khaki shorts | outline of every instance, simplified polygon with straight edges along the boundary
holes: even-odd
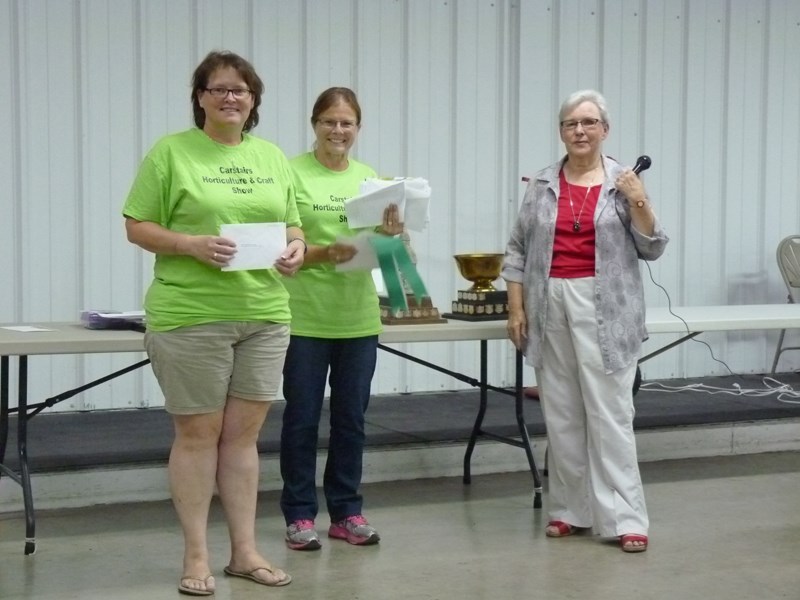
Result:
[[[277,396],[289,338],[289,325],[260,322],[215,322],[160,332],[146,331],[144,342],[154,372],[166,401],[165,409],[172,414],[196,414],[216,412],[224,407],[228,396],[255,401],[272,401]]]

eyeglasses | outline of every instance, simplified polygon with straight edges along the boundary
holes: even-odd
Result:
[[[203,88],[213,97],[222,99],[227,97],[229,93],[232,94],[235,99],[242,99],[253,93],[250,89],[240,88],[212,87],[214,88]]]
[[[325,120],[318,120],[317,123],[319,126],[325,129],[331,130],[335,129],[337,125],[344,131],[351,131],[355,129],[358,125],[353,121],[342,121],[323,119]]]
[[[597,127],[603,120],[596,118],[586,118],[579,120],[569,120],[561,121],[560,124],[561,128],[565,130],[572,131],[576,129],[579,124],[584,130],[591,130]]]

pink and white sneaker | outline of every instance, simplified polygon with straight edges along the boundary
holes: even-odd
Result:
[[[316,550],[321,547],[320,540],[315,528],[313,520],[304,520],[296,520],[287,527],[285,539],[288,547],[293,550]]]
[[[373,528],[361,514],[348,517],[340,521],[331,524],[328,533],[329,537],[337,539],[342,539],[353,545],[371,545],[380,542],[380,534]]]

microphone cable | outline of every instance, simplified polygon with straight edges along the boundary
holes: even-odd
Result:
[[[795,404],[800,404],[800,391],[795,390],[791,385],[782,382],[772,377],[764,375],[762,381],[765,389],[743,389],[739,383],[733,383],[731,388],[719,388],[700,383],[681,386],[671,386],[658,382],[642,382],[639,386],[639,390],[663,391],[673,393],[683,391],[696,391],[714,394],[724,393],[738,396],[761,397],[777,394],[777,400],[784,403]],[[667,309],[669,313],[683,323],[687,336],[693,333],[684,318],[673,311],[671,298],[667,289],[655,280],[649,260],[639,259],[646,265],[651,282],[662,291],[667,301]],[[693,336],[690,340],[706,347],[711,358],[723,366],[732,377],[744,377],[744,375],[735,373],[726,362],[717,357],[709,343]],[[637,175],[650,167],[652,163],[650,158],[645,155],[639,157],[633,170]],[[623,218],[616,197],[613,205],[620,221],[635,244],[635,239],[631,231],[632,224]]]

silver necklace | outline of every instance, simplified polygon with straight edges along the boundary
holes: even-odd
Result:
[[[586,187],[586,193],[577,216],[575,215],[572,196],[571,193],[571,187],[568,181],[565,176],[568,189],[568,197],[571,211],[573,219],[573,228],[572,226],[574,232],[580,232],[581,228],[580,218],[581,218],[588,196],[591,190],[591,185]]]
[[[580,220],[594,181],[594,173],[598,166],[595,166],[590,173],[591,177],[586,188],[586,192],[584,198],[577,216],[575,214],[573,201],[571,191],[571,187],[565,173],[564,175],[564,179],[567,184],[568,192],[568,198],[573,219],[573,231],[577,233],[581,231],[581,225]]]

